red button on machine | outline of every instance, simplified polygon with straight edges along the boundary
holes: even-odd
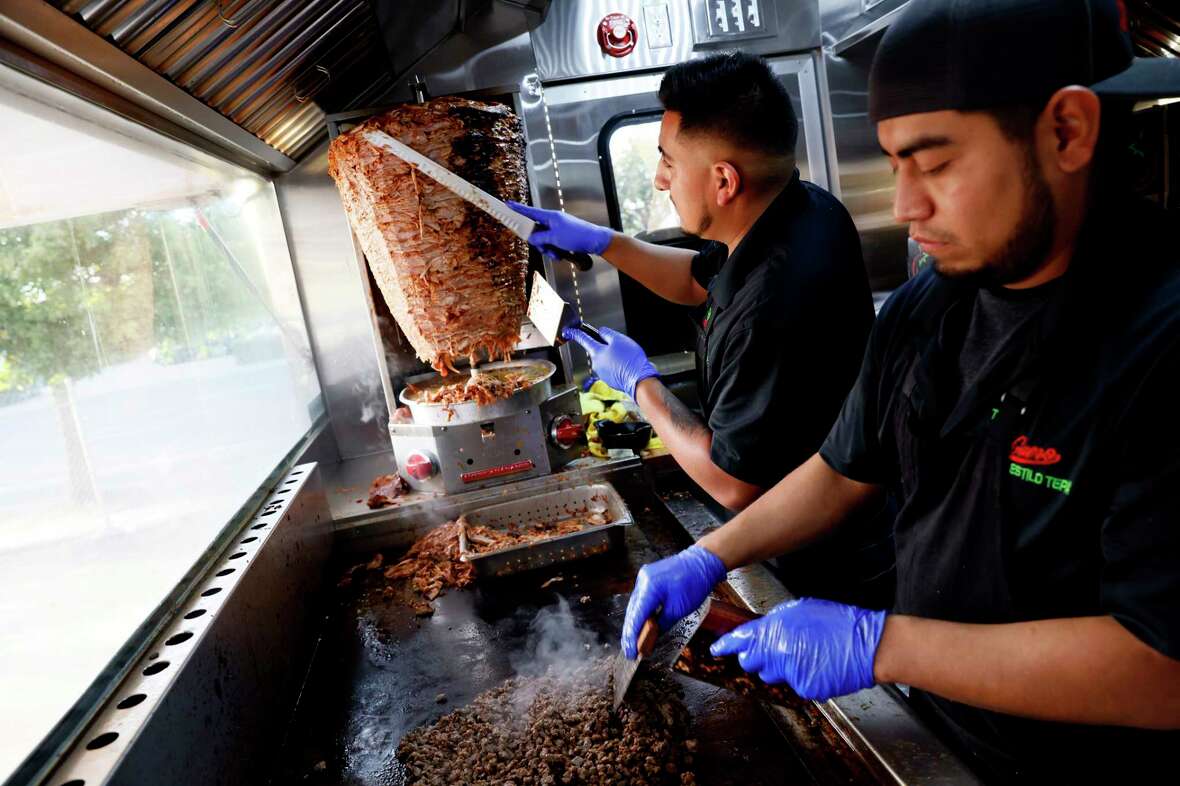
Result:
[[[415,480],[424,481],[433,476],[436,472],[436,466],[430,456],[422,453],[413,453],[406,460],[404,469],[407,475]]]
[[[575,420],[568,415],[561,415],[554,419],[551,425],[550,438],[554,445],[562,449],[567,449],[584,439],[586,431],[585,424]]]
[[[630,17],[621,13],[611,13],[602,19],[598,27],[597,36],[598,42],[603,53],[615,57],[622,57],[632,52],[637,44],[638,36],[636,24]]]

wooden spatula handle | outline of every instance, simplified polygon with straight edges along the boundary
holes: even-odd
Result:
[[[701,623],[701,628],[713,634],[718,637],[747,622],[758,618],[760,615],[743,608],[719,600],[712,599],[706,617]]]
[[[648,618],[642,627],[637,640],[637,651],[641,657],[646,657],[650,656],[654,649],[659,631],[658,626],[654,618]]]

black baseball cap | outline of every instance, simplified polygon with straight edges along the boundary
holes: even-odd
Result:
[[[1180,59],[1134,57],[1124,0],[912,0],[884,36],[873,61],[869,81],[869,109],[872,122],[903,115],[944,110],[975,110],[1044,101],[1061,87],[1077,84],[1089,87],[1102,97],[1137,100],[1180,95]]]

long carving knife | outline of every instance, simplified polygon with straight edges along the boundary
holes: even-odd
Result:
[[[500,200],[382,131],[370,130],[362,135],[372,145],[392,153],[410,165],[433,179],[463,199],[486,212],[526,242],[539,225],[533,220],[514,211]],[[592,265],[592,258],[587,254],[554,248],[558,256],[571,262],[580,270],[589,270]]]

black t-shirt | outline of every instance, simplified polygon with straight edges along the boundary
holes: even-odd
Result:
[[[998,349],[988,354],[968,385],[962,386],[962,353],[981,300],[980,291],[927,270],[898,290],[880,311],[858,379],[820,453],[830,466],[851,479],[899,488],[900,506],[894,525],[897,560],[897,612],[967,623],[996,623],[1110,614],[1149,646],[1180,659],[1180,420],[1173,412],[1180,398],[1180,269],[1162,214],[1145,205],[1128,210],[1098,212],[1088,221],[1069,271],[1048,293],[1045,304],[1015,329],[997,331]],[[1070,772],[1124,775],[1159,763],[1180,744],[1180,733],[1041,722],[978,709],[914,691],[916,703],[945,726],[985,772],[1002,779]]]
[[[769,488],[817,450],[854,380],[874,316],[871,295],[856,229],[846,209],[828,192],[798,178],[797,172],[730,255],[725,245],[711,242],[692,260],[693,275],[709,294],[698,314],[697,370],[703,413],[713,434],[711,457],[716,465],[739,480]]]
[[[982,289],[977,294],[970,320],[961,347],[958,364],[960,392],[973,386],[985,368],[997,361],[1013,336],[1025,328],[1027,321],[1037,316],[1047,303],[1059,282],[1055,281],[1028,290]]]

